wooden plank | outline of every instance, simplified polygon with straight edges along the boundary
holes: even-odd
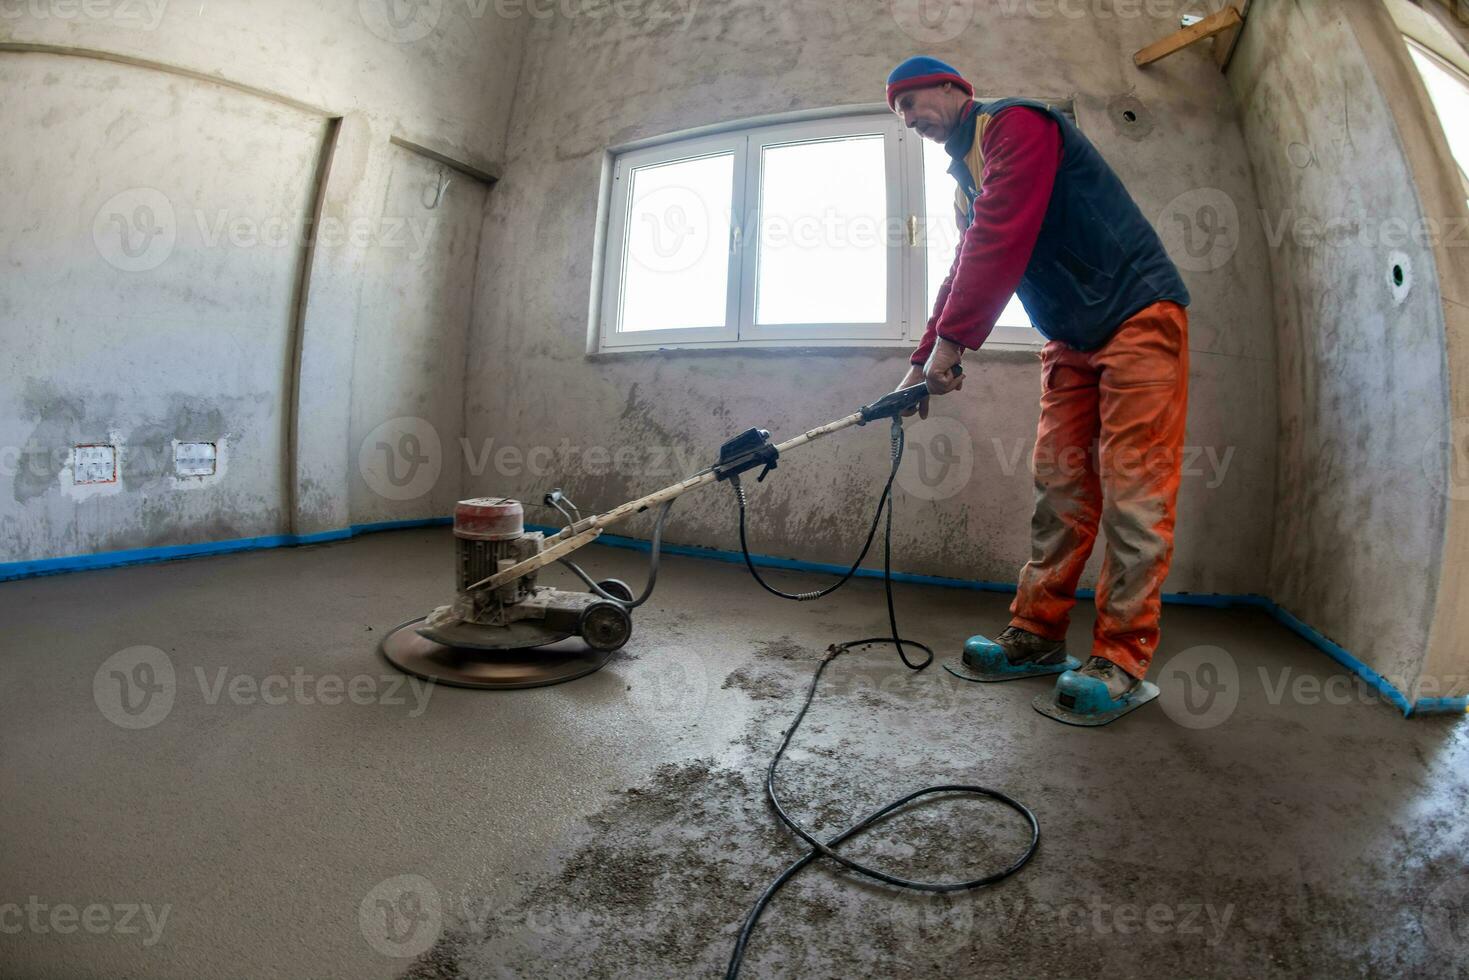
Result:
[[[1241,16],[1241,23],[1215,36],[1213,56],[1216,64],[1222,71],[1227,68],[1237,46],[1242,32],[1243,20],[1248,16],[1251,0],[1245,0],[1244,5],[1238,8]]]
[[[619,506],[608,512],[579,521],[544,539],[542,553],[483,579],[462,590],[460,594],[478,590],[492,590],[519,579],[594,540],[606,528],[628,517],[675,498],[689,491],[716,482],[716,473],[706,469],[678,483]],[[862,414],[858,412],[803,433],[777,445],[778,453],[783,454],[827,435],[862,423]]]
[[[1228,6],[1202,20],[1136,52],[1134,56],[1135,65],[1139,67],[1145,66],[1202,40],[1238,27],[1242,21],[1239,11],[1234,6]]]
[[[492,186],[499,180],[497,169],[493,165],[486,163],[478,165],[458,159],[449,154],[393,134],[390,138],[390,143],[449,167],[487,185]]]
[[[1222,70],[1227,64],[1237,42],[1241,29],[1241,25],[1237,25],[1215,36],[1214,40],[1213,59],[1218,67]]]

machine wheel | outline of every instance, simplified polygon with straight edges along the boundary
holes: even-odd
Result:
[[[598,652],[610,653],[621,648],[630,637],[632,629],[631,615],[624,607],[611,601],[599,600],[588,605],[580,615],[579,632],[589,647]]]
[[[634,596],[629,586],[621,580],[615,579],[607,579],[597,583],[598,588],[624,602],[631,602]]]

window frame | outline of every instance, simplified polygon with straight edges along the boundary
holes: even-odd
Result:
[[[609,148],[604,154],[603,190],[594,245],[594,289],[589,311],[587,354],[713,349],[913,347],[921,340],[931,311],[927,307],[927,234],[921,137],[907,131],[884,104],[776,115]],[[754,323],[758,262],[761,159],[765,146],[870,134],[884,134],[889,215],[896,215],[904,230],[888,255],[888,319],[885,323],[760,325]],[[626,217],[632,189],[629,177],[634,169],[713,155],[734,151],[730,256],[725,324],[720,327],[625,331],[620,330],[621,291],[627,239]],[[1046,341],[1034,327],[996,326],[983,348],[1037,351]],[[908,221],[914,221],[915,235],[906,232]]]
[[[764,150],[772,147],[876,135],[883,136],[884,163],[887,174],[902,172],[900,133],[897,117],[866,114],[815,121],[806,121],[755,128],[747,132],[746,209],[742,223],[747,230],[742,234],[743,270],[738,321],[738,339],[744,342],[806,342],[827,339],[904,341],[907,322],[905,315],[905,276],[901,248],[888,248],[885,263],[887,279],[885,320],[874,323],[821,322],[794,324],[760,324],[756,322],[760,233],[762,229],[761,195],[764,173]],[[888,215],[903,214],[904,180],[898,179],[884,182]]]
[[[1469,90],[1469,71],[1414,35],[1403,33],[1402,37],[1409,51],[1409,60],[1415,71],[1422,75],[1422,69],[1417,65],[1412,56],[1415,51],[1465,88]],[[1460,160],[1453,152],[1453,145],[1449,139],[1447,124],[1427,88],[1428,82],[1426,78],[1420,78],[1425,92],[1427,106],[1432,112],[1434,120],[1440,128],[1440,135],[1449,150],[1449,159],[1459,172],[1467,200],[1469,198],[1469,160]]]
[[[920,241],[926,243],[928,234],[926,190],[924,183],[923,138],[914,134],[905,141],[905,186],[911,174],[912,192],[917,194],[912,210],[908,212],[916,218]],[[927,304],[927,262],[930,254],[928,248],[909,248],[913,268],[909,275],[911,322],[918,326],[911,342],[921,341],[931,311]],[[1033,326],[1023,327],[995,325],[984,343],[984,348],[1038,350],[1047,341]]]
[[[737,301],[740,284],[740,257],[732,242],[724,242],[727,254],[726,306],[725,322],[722,326],[621,331],[622,280],[627,259],[626,250],[628,231],[626,222],[634,181],[628,179],[634,170],[733,154],[731,216],[739,214],[743,201],[745,155],[742,136],[731,133],[638,150],[619,156],[613,186],[613,195],[620,195],[609,212],[607,231],[608,259],[604,271],[602,325],[612,325],[601,338],[603,349],[646,348],[655,335],[659,341],[652,346],[689,345],[738,340],[737,323],[730,322],[729,309]]]

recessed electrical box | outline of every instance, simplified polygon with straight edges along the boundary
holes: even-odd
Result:
[[[180,442],[175,444],[175,472],[178,477],[201,477],[215,475],[217,465],[217,445],[212,442]]]
[[[73,483],[77,485],[115,483],[117,479],[116,454],[116,447],[108,444],[75,445],[73,457]]]

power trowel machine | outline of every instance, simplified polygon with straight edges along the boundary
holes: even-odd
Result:
[[[891,393],[845,417],[775,445],[766,430],[751,428],[723,444],[715,463],[684,480],[598,515],[584,517],[559,489],[546,494],[543,502],[563,514],[567,525],[552,536],[525,530],[523,503],[509,498],[489,497],[459,502],[454,514],[455,564],[458,591],[452,602],[392,630],[379,645],[384,656],[397,667],[419,677],[453,685],[486,688],[515,688],[548,685],[575,679],[599,669],[632,636],[632,610],[648,598],[655,583],[663,520],[676,497],[714,482],[732,482],[744,503],[739,474],[758,467],[762,481],[781,455],[843,429],[883,419],[895,419],[930,395],[923,383]],[[596,540],[607,527],[659,506],[649,583],[639,598],[620,580],[595,581],[567,558],[572,552]],[[553,562],[561,562],[581,578],[590,591],[569,591],[537,584],[537,572]]]

